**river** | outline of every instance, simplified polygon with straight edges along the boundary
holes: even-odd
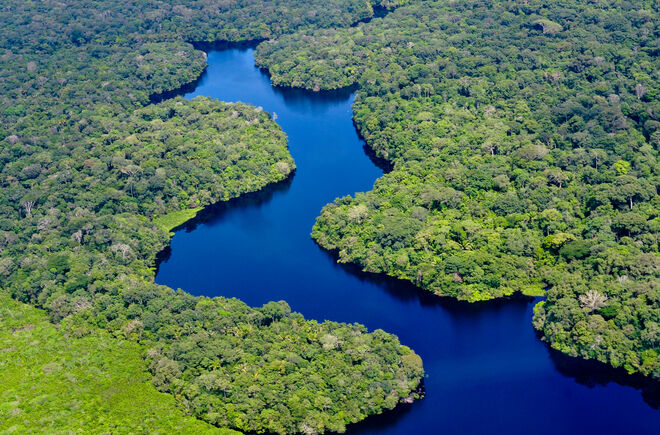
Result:
[[[332,256],[318,247],[310,237],[311,228],[322,207],[338,197],[370,189],[383,171],[369,156],[351,121],[352,92],[318,93],[272,88],[267,75],[254,67],[253,48],[241,47],[208,52],[208,69],[188,98],[203,95],[230,102],[243,100],[273,113],[289,139],[289,147],[298,168],[292,179],[261,192],[211,207],[175,235],[158,272],[156,282],[197,295],[236,297],[255,307],[272,300],[285,300],[308,319],[363,323],[371,330],[380,328],[396,335],[424,359],[426,398],[349,427],[348,433],[365,434],[502,433],[656,433],[660,428],[659,395],[643,381],[597,365],[569,359],[550,351],[536,336],[531,324],[533,300],[524,298],[473,305],[443,300],[394,280],[363,274],[353,267],[336,264]]]

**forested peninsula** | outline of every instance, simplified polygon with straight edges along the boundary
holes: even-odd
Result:
[[[346,425],[395,406],[400,400],[416,398],[423,371],[421,359],[395,337],[380,330],[369,332],[362,325],[306,320],[281,300],[254,309],[235,299],[198,297],[153,284],[156,255],[167,246],[172,230],[207,205],[236,197],[288,178],[295,168],[282,131],[261,108],[200,98],[191,101],[175,98],[152,104],[170,92],[197,79],[205,68],[205,55],[190,42],[262,40],[293,32],[347,26],[372,16],[374,3],[362,1],[146,1],[5,1],[0,8],[0,75],[4,87],[0,97],[0,294],[0,386],[0,431],[217,431],[221,428],[278,433],[344,431]],[[384,1],[377,4],[388,9],[399,5],[397,1]]]
[[[405,279],[437,295],[477,302],[519,293],[547,297],[535,307],[534,326],[552,347],[570,355],[595,360],[660,379],[660,210],[658,149],[660,145],[660,6],[657,1],[540,1],[411,1],[382,18],[353,27],[297,32],[259,45],[256,62],[271,72],[273,84],[314,89],[358,88],[353,115],[357,127],[376,154],[391,163],[393,170],[377,181],[372,191],[342,198],[325,207],[314,228],[313,237],[322,247],[338,252],[339,261],[357,263],[367,271]]]

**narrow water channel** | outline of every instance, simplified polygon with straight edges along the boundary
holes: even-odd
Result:
[[[380,328],[397,335],[403,344],[410,346],[424,359],[426,398],[349,427],[349,433],[374,434],[494,433],[657,433],[660,429],[659,394],[638,381],[601,367],[564,358],[550,352],[536,336],[530,323],[534,301],[523,299],[473,305],[441,300],[403,283],[363,274],[354,268],[337,265],[331,255],[317,247],[308,234],[322,207],[338,197],[370,189],[382,171],[369,157],[351,122],[351,92],[327,94],[272,88],[266,75],[255,68],[252,48],[233,48],[209,52],[207,72],[188,98],[203,95],[226,101],[244,101],[271,111],[288,136],[290,149],[298,168],[293,179],[262,192],[213,207],[175,235],[168,256],[161,264],[155,281],[197,295],[236,297],[255,307],[272,300],[285,300],[297,311],[312,319],[363,323],[371,330]]]

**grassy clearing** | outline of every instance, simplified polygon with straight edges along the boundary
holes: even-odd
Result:
[[[542,297],[546,295],[546,291],[543,284],[539,283],[539,284],[530,285],[526,287],[525,286],[522,290],[523,295],[534,297]]]
[[[114,338],[104,331],[92,330],[89,334],[77,338],[70,334],[66,326],[54,326],[43,311],[18,302],[0,293],[0,433],[31,433],[35,432],[72,433],[237,433],[232,431],[218,429],[185,414],[183,410],[177,407],[173,396],[157,391],[150,381],[150,376],[141,357],[143,350],[138,344]]]
[[[199,211],[201,211],[203,207],[196,207],[198,208],[187,209],[171,212],[167,214],[160,216],[154,218],[153,221],[158,227],[166,231],[171,232],[175,228],[181,225],[187,221],[195,217]]]

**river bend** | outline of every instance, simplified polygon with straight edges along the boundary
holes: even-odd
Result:
[[[351,92],[317,93],[272,88],[266,75],[254,67],[253,49],[242,47],[209,52],[208,69],[188,98],[203,95],[230,102],[241,101],[259,106],[272,113],[289,138],[289,147],[298,168],[292,179],[261,192],[212,207],[172,237],[171,249],[160,265],[156,282],[197,295],[236,297],[255,307],[272,300],[285,300],[308,319],[363,323],[371,330],[379,328],[395,334],[422,357],[427,374],[425,399],[349,427],[349,433],[370,434],[495,433],[656,433],[660,428],[657,391],[640,390],[635,380],[595,365],[568,359],[550,351],[534,334],[531,324],[533,300],[521,299],[472,305],[442,300],[397,281],[363,274],[351,266],[337,265],[331,255],[319,248],[310,237],[311,228],[322,207],[338,197],[370,189],[383,171],[370,159],[351,121]]]

